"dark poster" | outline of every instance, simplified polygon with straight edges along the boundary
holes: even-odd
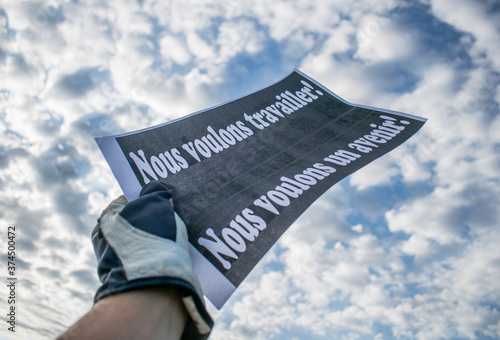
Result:
[[[187,224],[193,260],[207,297],[219,308],[227,298],[290,225],[320,196],[337,182],[406,141],[425,123],[425,119],[397,112],[349,104],[304,74],[295,71],[280,82],[244,97],[159,126],[118,136],[106,137],[96,140],[129,200],[136,197],[141,187],[155,178],[175,186],[174,202],[177,213]]]

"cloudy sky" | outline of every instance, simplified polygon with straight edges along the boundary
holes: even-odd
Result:
[[[500,339],[500,198],[500,114],[500,6],[497,0],[346,1],[338,0],[241,0],[86,1],[48,0],[40,2],[0,0],[0,224],[1,228],[0,339],[49,339],[55,337],[91,307],[93,296],[99,284],[89,235],[102,208],[122,192],[94,141],[94,137],[126,132],[161,123],[238,97],[278,81],[297,67],[350,102],[400,111],[428,118],[426,125],[407,143],[334,186],[291,226],[220,311],[209,307],[216,324],[211,339]],[[7,227],[16,225],[18,289],[16,334],[7,332],[6,273]]]

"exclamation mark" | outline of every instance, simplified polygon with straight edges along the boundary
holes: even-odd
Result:
[[[314,89],[310,84],[303,80],[302,79],[301,83],[306,86],[313,90],[314,90]],[[316,91],[317,94],[322,96],[324,94],[321,91],[317,90]]]

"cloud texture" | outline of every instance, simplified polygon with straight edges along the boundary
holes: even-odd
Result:
[[[216,323],[212,339],[500,339],[500,226],[500,181],[500,87],[500,7],[496,1],[451,0],[271,1],[202,0],[134,1],[0,1],[0,200],[1,254],[7,255],[6,227],[17,226],[18,322],[15,335],[6,330],[7,301],[0,300],[1,339],[52,339],[88,310],[99,284],[89,235],[101,210],[121,191],[95,144],[94,137],[135,130],[174,119],[267,86],[297,67],[348,101],[415,114],[429,119],[421,131],[405,144],[330,189],[288,230],[220,311],[210,308]],[[6,261],[0,261],[0,272],[6,278]],[[5,278],[0,289],[6,297]]]

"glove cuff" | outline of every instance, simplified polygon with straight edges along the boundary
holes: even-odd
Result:
[[[196,339],[203,340],[207,339],[210,332],[213,327],[213,321],[207,311],[204,302],[190,283],[181,279],[170,277],[149,277],[151,278],[138,279],[127,281],[118,282],[112,279],[105,282],[98,290],[94,299],[94,304],[107,297],[117,294],[139,289],[145,289],[153,287],[160,287],[169,286],[177,288],[182,296],[183,303],[190,317],[185,328],[182,339]],[[110,285],[109,282],[115,282]]]

